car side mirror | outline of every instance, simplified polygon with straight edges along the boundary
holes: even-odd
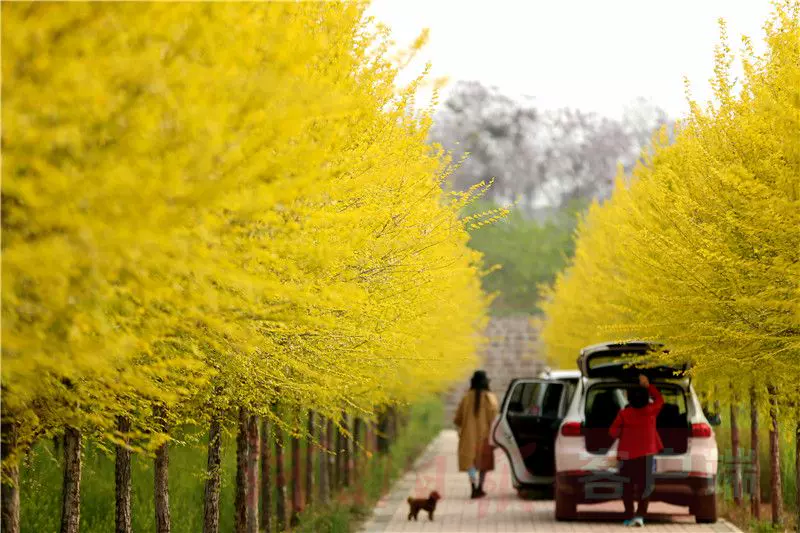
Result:
[[[706,419],[707,417],[708,423],[712,426],[717,426],[721,425],[722,422],[721,417],[718,413],[709,414],[711,413],[707,414],[706,415]]]

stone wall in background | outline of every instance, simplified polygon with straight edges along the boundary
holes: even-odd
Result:
[[[493,317],[488,325],[486,334],[488,340],[478,368],[485,370],[491,380],[490,387],[501,402],[511,380],[520,377],[534,377],[545,367],[544,356],[540,352],[537,332],[531,324],[531,318],[527,316],[519,317]],[[463,381],[445,396],[445,427],[452,427],[453,414],[461,398],[469,388],[469,379],[475,369],[465,369]]]

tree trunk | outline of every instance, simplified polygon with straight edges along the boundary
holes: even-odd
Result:
[[[3,533],[20,533],[20,509],[19,486],[19,463],[16,457],[18,442],[17,425],[12,422],[3,420],[1,428],[2,432],[2,439],[0,443],[0,458],[2,462],[2,489],[0,493],[0,498],[2,502],[2,516],[0,520],[0,527]]]
[[[361,465],[361,458],[363,455],[363,450],[365,443],[362,434],[364,426],[363,421],[360,417],[355,417],[353,425],[353,441],[352,445],[353,455],[353,473],[356,480],[360,479]]]
[[[390,409],[390,419],[391,423],[390,438],[390,443],[393,444],[398,437],[400,428],[399,423],[399,418],[397,409],[393,405]]]
[[[77,428],[67,427],[65,431],[64,460],[64,470],[62,500],[61,533],[78,533],[80,524],[80,488],[82,469],[82,434]]]
[[[248,451],[247,474],[247,529],[248,533],[258,533],[259,529],[259,507],[258,464],[260,452],[259,447],[259,438],[258,417],[251,415],[248,422]]]
[[[738,414],[738,405],[739,397],[735,390],[733,382],[730,385],[732,396],[730,407],[731,445],[731,450],[734,470],[733,473],[733,490],[734,502],[737,507],[742,505],[742,471],[740,457],[740,439],[737,416]]]
[[[305,474],[305,505],[309,506],[313,503],[314,495],[314,447],[313,443],[314,429],[314,412],[309,409],[307,417],[307,433],[305,453],[306,457]]]
[[[768,387],[770,410],[770,430],[769,434],[770,442],[770,470],[771,504],[772,522],[774,526],[779,527],[783,522],[783,499],[780,464],[780,444],[778,418],[777,387],[771,385]]]
[[[296,437],[291,437],[291,504],[291,510],[290,525],[293,527],[299,523],[299,515],[302,510],[302,489],[300,439]]]
[[[169,533],[171,526],[169,502],[168,470],[169,466],[169,457],[168,444],[166,443],[157,448],[154,466],[154,488],[155,510],[156,533]],[[160,423],[162,430],[166,433],[169,428],[166,419],[166,410],[161,406],[154,408],[154,413],[156,420]]]
[[[796,498],[795,502],[796,518],[796,528],[800,530],[800,422],[799,420],[796,426],[795,445],[795,465],[796,469],[795,474]]]
[[[240,406],[239,415],[237,437],[236,469],[235,484],[234,531],[237,533],[247,533],[247,474],[248,452],[248,435],[249,417],[246,409]]]
[[[342,466],[343,470],[342,475],[342,482],[345,487],[350,487],[352,483],[352,474],[351,467],[352,455],[350,447],[351,442],[346,433],[350,430],[349,421],[349,417],[346,413],[342,413],[342,424],[343,428],[342,437]]]
[[[218,416],[213,416],[210,423],[208,449],[207,456],[207,477],[205,485],[204,512],[204,524],[203,533],[219,533],[221,473],[221,424]]]
[[[326,440],[329,452],[326,459],[327,468],[328,492],[329,499],[334,496],[337,484],[337,471],[336,467],[338,464],[336,457],[338,442],[338,434],[334,429],[334,425],[332,419],[327,419],[326,426]]]
[[[382,410],[379,416],[377,426],[377,453],[384,454],[388,453],[390,440],[390,422],[389,418],[390,414],[388,408],[383,410]]]
[[[270,441],[270,421],[265,417],[262,421],[261,443],[261,523],[263,528],[266,533],[270,533],[272,524],[272,495],[271,454],[272,444]]]
[[[759,452],[759,431],[758,400],[755,385],[751,385],[750,392],[751,428],[751,454],[753,472],[751,478],[751,511],[754,517],[760,520],[761,516],[761,488],[760,484],[761,478],[761,468]]]
[[[116,449],[115,473],[116,533],[131,533],[132,529],[131,516],[131,452],[128,446],[117,444]],[[131,432],[131,422],[129,418],[124,416],[119,416],[117,420],[118,424],[117,430],[122,434],[127,445],[128,439],[127,435]]]
[[[319,437],[320,445],[318,453],[318,487],[319,501],[323,506],[328,502],[330,489],[328,477],[328,462],[330,443],[327,434],[327,420],[320,419],[319,428]]]
[[[275,458],[277,499],[276,512],[276,524],[278,533],[286,530],[286,520],[287,516],[286,509],[286,484],[284,460],[284,437],[282,429],[276,427],[275,436]]]
[[[334,487],[336,491],[343,485],[342,474],[343,470],[342,463],[342,457],[343,439],[340,427],[338,424],[335,428],[334,447],[335,454],[334,457]]]

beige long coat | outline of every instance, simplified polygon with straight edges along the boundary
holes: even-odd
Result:
[[[498,412],[498,401],[495,395],[488,391],[481,391],[481,400],[477,415],[475,411],[476,390],[469,390],[460,403],[455,413],[454,422],[459,432],[459,444],[458,448],[459,470],[466,471],[471,467],[478,467],[477,462],[481,455],[483,444],[488,437],[491,424]]]

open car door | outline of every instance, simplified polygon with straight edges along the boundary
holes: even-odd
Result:
[[[554,444],[556,436],[567,409],[567,400],[571,395],[573,385],[563,381],[540,379],[515,379],[510,384],[503,401],[500,413],[491,433],[493,442],[505,452],[510,462],[514,484],[518,488],[527,485],[539,485],[552,483],[555,469]]]

